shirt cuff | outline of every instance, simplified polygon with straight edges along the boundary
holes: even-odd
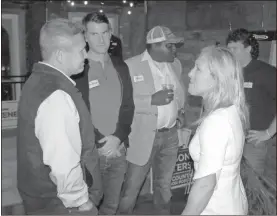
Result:
[[[69,193],[71,192],[60,194],[58,194],[58,196],[61,200],[66,208],[71,208],[78,207],[82,205],[87,202],[89,198],[87,185],[86,185],[84,181],[84,186],[81,191],[75,192]]]

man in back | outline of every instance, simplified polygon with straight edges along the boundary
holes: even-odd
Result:
[[[228,35],[226,44],[238,59],[243,67],[244,85],[246,100],[249,104],[250,116],[250,129],[246,138],[247,140],[244,147],[244,155],[254,170],[261,175],[263,175],[265,170],[266,155],[268,150],[275,146],[276,150],[276,139],[274,137],[276,133],[276,68],[262,61],[258,60],[259,52],[259,44],[254,35],[245,29],[236,29]],[[276,180],[276,169],[274,175]]]
[[[108,50],[109,55],[113,56],[117,56],[118,57],[123,58],[122,49],[122,44],[120,38],[119,38],[116,36],[112,34],[111,36],[109,49]]]
[[[89,112],[83,100],[81,95],[75,87],[75,83],[69,76],[82,72],[86,55],[84,38],[80,27],[66,19],[55,19],[45,23],[40,32],[40,44],[43,61],[34,64],[32,73],[23,88],[18,111],[17,167],[18,189],[23,201],[24,208],[27,214],[77,214],[88,213],[93,215],[97,214],[97,210],[93,203],[94,198],[90,197],[88,181],[92,183],[92,179],[85,179],[84,175],[97,181],[97,176],[92,174],[99,172],[98,153],[95,147],[93,128]]]

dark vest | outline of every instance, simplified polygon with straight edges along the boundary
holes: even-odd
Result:
[[[62,90],[70,95],[77,109],[80,119],[79,125],[82,143],[81,164],[83,170],[83,174],[92,178],[92,174],[97,169],[99,169],[98,158],[99,158],[97,150],[95,147],[94,127],[93,127],[88,109],[82,98],[81,94],[65,75],[46,65],[37,63],[33,68],[33,72],[25,84],[23,88],[18,110],[17,163],[17,179],[18,188],[23,200],[28,196],[36,199],[35,205],[37,209],[43,208],[54,200],[61,203],[61,202],[57,197],[57,190],[56,186],[49,177],[50,168],[43,163],[43,155],[41,147],[38,140],[35,135],[35,120],[39,106],[50,95],[57,90]],[[36,210],[32,205],[34,211]]]
[[[114,35],[112,35],[110,41],[110,45],[108,51],[108,52],[110,56],[116,56],[122,59],[123,59],[122,52],[122,44],[120,38],[119,38]]]

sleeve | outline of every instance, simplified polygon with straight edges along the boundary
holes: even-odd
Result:
[[[175,60],[177,65],[178,65],[179,70],[178,71],[177,78],[180,85],[180,89],[178,91],[178,97],[179,109],[186,108],[186,105],[185,105],[187,101],[187,92],[186,90],[184,81],[183,76],[183,74],[184,76],[183,71],[184,73],[182,65],[179,59],[177,57]]]
[[[75,106],[70,96],[66,93],[60,90],[58,90],[53,93],[40,105],[35,121],[35,132],[42,148],[44,164],[49,166],[51,170],[50,177],[53,182],[57,185],[57,195],[66,207],[78,207],[88,201],[88,188],[83,178],[83,174],[80,163],[80,158],[82,146],[79,128],[79,116]]]
[[[189,107],[189,103],[188,99],[189,95],[188,91],[189,81],[190,83],[188,75],[185,71],[183,67],[182,66],[182,71],[181,80],[184,82],[182,82],[184,90],[184,108],[186,111]]]
[[[223,166],[225,158],[225,155],[231,128],[228,122],[227,116],[221,115],[217,113],[206,118],[202,124],[199,129],[200,155],[199,163],[198,164],[198,168],[194,176],[194,179],[198,179],[209,175],[214,174],[218,175]]]
[[[119,116],[116,129],[113,135],[119,138],[122,142],[126,140],[131,131],[131,125],[133,120],[134,114],[134,108],[135,110],[133,95],[133,88],[128,66],[123,62],[124,65],[124,69],[122,66],[122,71],[126,72],[121,76],[121,78],[123,82],[123,92],[122,103],[120,107],[119,114]]]
[[[276,101],[276,68],[270,65],[269,64],[266,71],[260,71],[267,75],[264,75],[263,78],[263,85],[264,87],[268,92],[274,101],[275,99]]]

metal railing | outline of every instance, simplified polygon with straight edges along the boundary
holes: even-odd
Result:
[[[21,90],[28,77],[27,75],[23,76],[1,76],[1,101],[6,101],[15,100],[19,98]]]

